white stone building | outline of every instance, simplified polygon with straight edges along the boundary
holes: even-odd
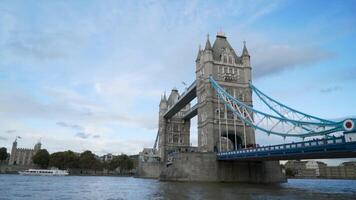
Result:
[[[17,139],[15,139],[15,140],[13,143],[10,157],[9,161],[9,165],[33,165],[32,157],[41,149],[41,143],[39,142],[35,144],[34,149],[21,148],[17,148]]]

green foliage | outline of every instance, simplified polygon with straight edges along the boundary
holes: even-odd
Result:
[[[40,150],[34,155],[32,159],[33,159],[34,164],[36,164],[40,166],[42,168],[47,168],[49,163],[50,156],[47,150],[46,149],[42,149]]]
[[[101,170],[105,169],[114,170],[119,168],[121,172],[133,169],[133,162],[127,155],[123,155],[115,156],[112,161],[108,162],[101,162],[97,157],[97,156],[90,151],[85,151],[80,154],[69,151],[63,152],[57,152],[50,155],[49,166],[56,167],[60,169],[80,169]]]
[[[79,160],[79,156],[75,153],[71,151],[67,151],[63,152],[57,152],[50,155],[50,159],[49,166],[58,167],[56,168],[63,169],[68,169],[79,168],[79,164],[78,166]]]
[[[84,152],[80,154],[79,161],[79,167],[82,169],[98,169],[100,164],[98,160],[96,160],[95,155],[90,151],[84,151]]]
[[[3,148],[0,148],[0,161],[8,159],[7,158],[8,154],[7,153],[7,149],[5,147],[1,147]]]
[[[133,169],[133,162],[127,155],[123,154],[122,155],[116,156],[113,159],[108,165],[110,167],[107,169],[112,170],[114,170],[118,168],[119,166],[120,170],[121,171],[125,170],[129,170]]]

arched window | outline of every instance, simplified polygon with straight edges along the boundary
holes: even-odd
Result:
[[[227,56],[223,56],[223,62],[226,63],[227,63]]]
[[[232,64],[232,56],[229,56],[229,63]]]

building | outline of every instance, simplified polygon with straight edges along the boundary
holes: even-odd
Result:
[[[167,110],[173,106],[177,102],[180,97],[180,95],[177,89],[173,88],[167,100],[165,93],[162,97],[159,106],[159,145],[160,149],[159,154],[163,161],[167,156],[167,155],[181,147],[188,147],[190,144],[190,120],[184,120],[183,117],[184,113],[190,109],[190,104],[189,104],[179,112],[175,115],[168,121],[166,122],[163,116]]]
[[[345,162],[341,164],[338,166],[327,166],[325,163],[316,161],[288,161],[285,165],[285,170],[291,172],[292,176],[302,178],[317,178],[340,179],[356,179],[356,162]]]
[[[319,166],[317,162],[315,161],[308,161],[307,163],[306,161],[305,168],[312,171],[313,171],[314,174],[311,175],[316,176],[320,176]]]
[[[100,161],[103,162],[109,162],[115,157],[110,153],[107,154],[100,157],[99,158]]]
[[[204,50],[199,50],[196,62],[196,75],[198,107],[198,142],[199,150],[203,152],[215,152],[228,149],[229,150],[239,149],[246,145],[255,145],[255,134],[253,129],[247,126],[238,119],[234,117],[233,113],[224,107],[223,103],[219,103],[217,96],[211,86],[209,79],[210,75],[231,95],[246,104],[252,107],[252,92],[248,84],[252,79],[251,72],[250,56],[244,41],[243,48],[240,55],[233,49],[223,32],[219,32],[212,46],[208,37]],[[221,143],[218,141],[226,141]]]
[[[329,166],[321,167],[320,170],[320,177],[322,178],[341,179],[356,179],[356,162],[354,161],[352,162],[345,162],[343,163],[338,166]]]
[[[35,144],[34,149],[20,148],[17,147],[17,137],[13,143],[9,161],[9,165],[24,165],[22,166],[29,165],[33,165],[32,157],[41,149],[41,143],[39,142]]]
[[[322,162],[312,161],[288,161],[285,165],[285,169],[291,171],[294,176],[297,177],[303,177],[307,178],[308,177],[310,178],[315,177],[319,177],[320,175],[320,169],[325,167],[327,165],[326,164]]]
[[[216,153],[225,150],[235,150],[255,145],[255,133],[253,128],[244,123],[229,110],[221,101],[211,83],[211,77],[232,96],[245,104],[252,106],[252,93],[249,83],[252,79],[251,72],[250,55],[244,42],[242,51],[238,52],[233,49],[223,32],[219,32],[212,46],[208,36],[204,49],[199,48],[195,62],[195,68],[196,80],[181,94],[174,88],[167,99],[165,95],[161,97],[159,108],[159,119],[158,136],[155,143],[154,148],[140,152],[138,176],[157,178],[161,180],[190,181],[213,181],[236,182],[284,182],[285,180],[278,161],[260,162],[221,162],[216,159]],[[198,142],[198,147],[190,146],[190,127],[191,119],[197,116]],[[196,105],[190,106],[194,102],[196,97]],[[158,151],[155,150],[158,143]],[[243,113],[249,115],[248,111]],[[158,161],[154,161],[156,156]]]

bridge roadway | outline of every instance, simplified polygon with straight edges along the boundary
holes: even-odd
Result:
[[[196,96],[196,81],[194,81],[180,97],[178,101],[171,107],[168,109],[166,113],[164,113],[163,117],[167,119],[169,119],[171,118],[183,108],[191,102]],[[194,109],[190,109],[185,115],[185,119],[189,119],[186,117],[193,117],[197,114],[197,110],[194,111]],[[195,106],[195,109],[197,109],[197,106]],[[190,114],[190,115],[187,114],[191,113]]]
[[[260,161],[283,160],[310,159],[335,158],[347,158],[356,157],[356,141],[352,142],[346,142],[344,136],[340,137],[335,137],[327,139],[321,139],[301,142],[276,145],[261,147],[250,149],[244,149],[233,151],[217,153],[217,160],[230,160],[253,161]]]

